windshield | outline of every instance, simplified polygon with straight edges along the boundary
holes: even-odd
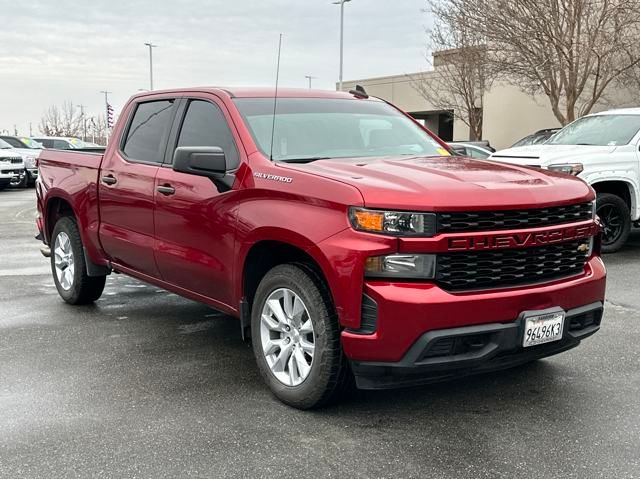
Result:
[[[12,147],[11,145],[4,140],[0,139],[0,149],[11,149]]]
[[[640,115],[597,115],[582,118],[568,125],[552,137],[546,144],[567,145],[583,145],[616,146],[628,144],[640,129]]]
[[[438,142],[411,120],[389,105],[377,101],[306,98],[278,98],[274,130],[273,157],[275,161],[309,160],[327,158],[372,157],[399,155],[446,156],[450,153]],[[270,155],[272,134],[274,98],[241,98],[234,101],[245,120],[257,145],[266,156]]]
[[[34,140],[30,138],[25,137],[21,137],[20,136],[19,141],[28,148],[35,149],[42,149],[43,145]]]

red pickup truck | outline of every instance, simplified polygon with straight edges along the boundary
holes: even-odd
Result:
[[[281,90],[275,103],[273,89],[197,88],[136,94],[124,108],[105,153],[44,150],[39,160],[37,223],[59,295],[71,305],[98,300],[110,272],[124,273],[238,317],[241,335],[251,338],[258,366],[271,391],[283,402],[302,409],[320,406],[334,398],[353,377],[358,388],[372,389],[411,385],[513,366],[568,350],[599,329],[603,311],[605,276],[592,188],[577,178],[526,167],[454,157],[442,141],[391,104],[358,91],[340,92]]]

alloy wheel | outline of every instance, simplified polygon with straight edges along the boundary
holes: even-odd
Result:
[[[264,304],[262,311],[260,325],[260,333],[263,354],[272,373],[282,384],[292,387],[301,384],[309,375],[313,361],[315,349],[315,335],[312,321],[305,303],[293,290],[286,288],[280,288],[270,294]]]
[[[66,291],[70,290],[73,285],[74,277],[74,256],[69,236],[64,232],[60,232],[56,238],[54,246],[54,260],[56,276],[61,287]]]
[[[616,242],[622,234],[624,226],[624,221],[616,207],[607,203],[597,210],[597,213],[603,224],[603,235],[602,239],[604,244],[611,244]]]

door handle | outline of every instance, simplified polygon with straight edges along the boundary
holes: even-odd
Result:
[[[112,175],[102,176],[101,180],[104,184],[111,185],[113,185],[117,183],[117,179]]]
[[[175,194],[175,188],[169,185],[163,185],[157,187],[157,191],[162,194],[166,196],[172,195]]]

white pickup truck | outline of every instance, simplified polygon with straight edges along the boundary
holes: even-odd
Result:
[[[490,160],[544,168],[549,170],[576,175],[591,185],[597,192],[597,213],[604,224],[602,250],[611,253],[620,249],[628,238],[632,225],[640,226],[640,108],[630,108],[602,112],[585,116],[564,127],[544,144],[511,148],[496,152],[491,156]]]

